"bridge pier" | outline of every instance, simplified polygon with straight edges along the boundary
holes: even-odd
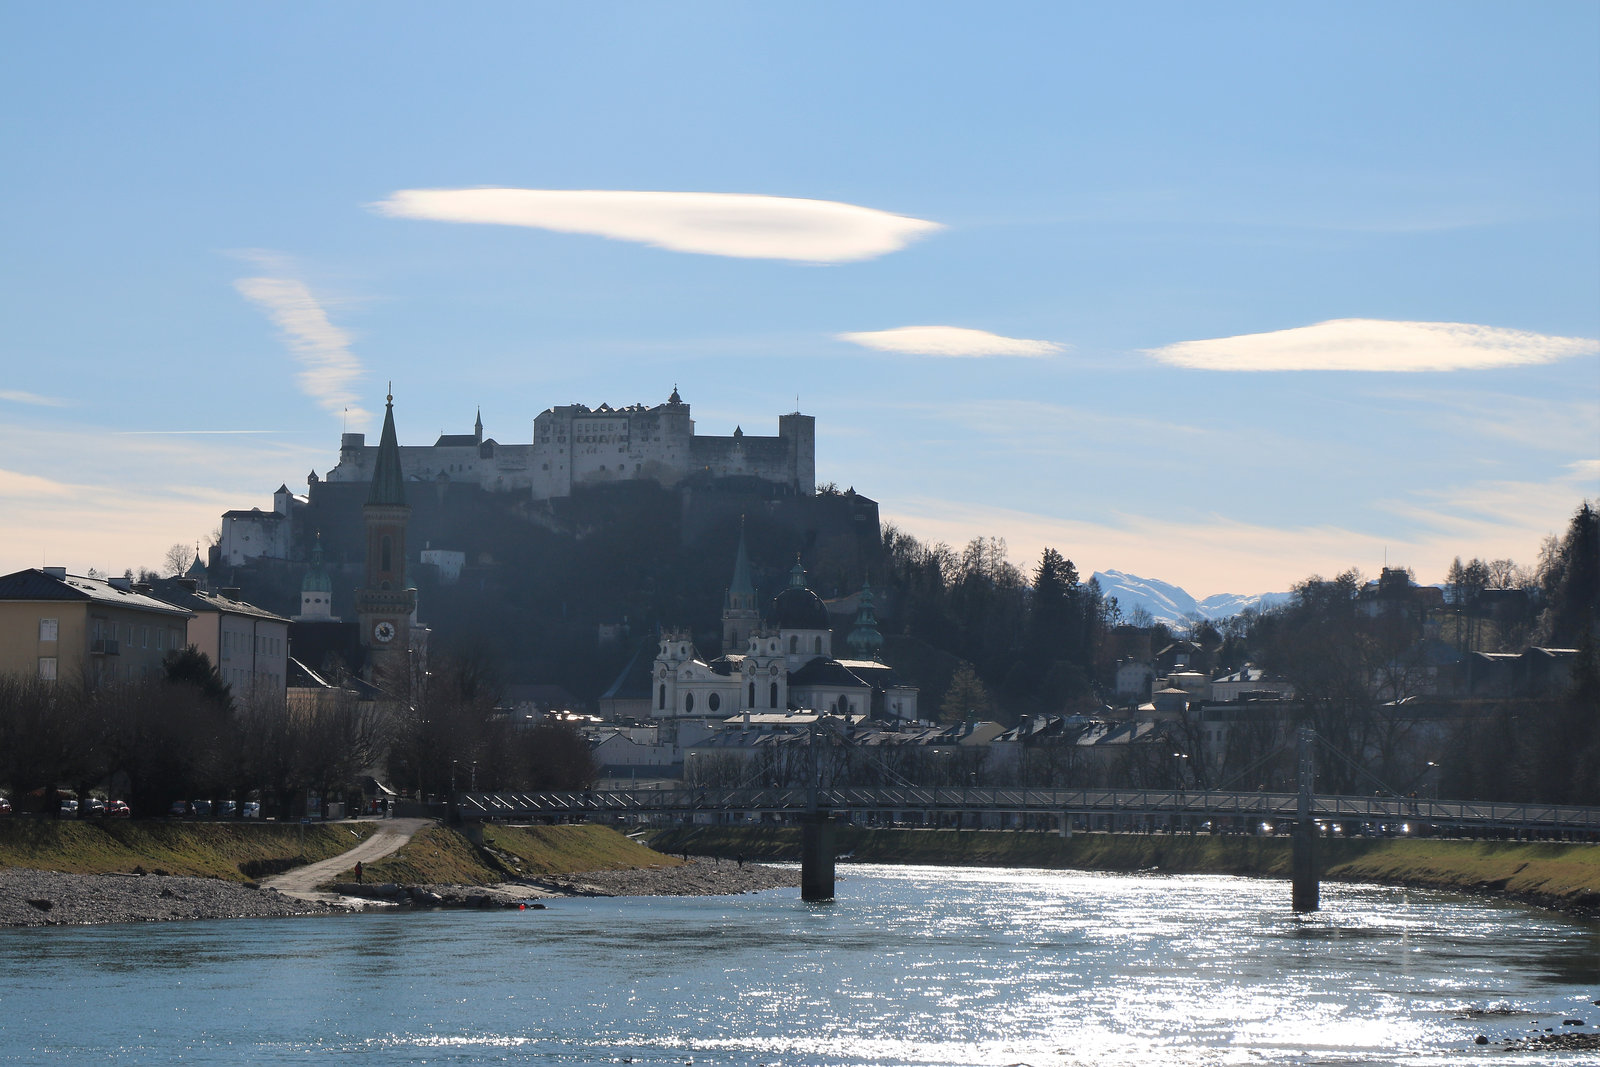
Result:
[[[1316,828],[1312,820],[1302,820],[1296,823],[1292,838],[1291,877],[1292,881],[1292,910],[1298,913],[1318,911],[1320,890],[1316,861]]]
[[[801,899],[808,902],[833,900],[835,896],[835,821],[831,813],[824,811],[802,813],[799,817],[801,829]]]
[[[1313,761],[1313,734],[1309,727],[1302,726],[1299,739],[1297,817],[1292,839],[1291,874],[1292,910],[1297,913],[1318,911],[1320,888],[1315,858],[1317,828],[1312,816],[1312,801],[1315,773]]]

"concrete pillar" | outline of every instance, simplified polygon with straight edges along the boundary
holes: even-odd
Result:
[[[1292,909],[1298,913],[1319,910],[1319,883],[1316,862],[1316,826],[1311,814],[1315,775],[1313,757],[1314,735],[1309,727],[1300,728],[1299,740],[1297,817],[1292,840],[1291,874],[1292,882]]]
[[[1291,870],[1292,882],[1292,907],[1295,912],[1311,912],[1319,910],[1319,881],[1316,862],[1316,839],[1314,822],[1308,820],[1297,823],[1293,834]]]
[[[800,816],[801,834],[801,900],[806,901],[832,901],[835,896],[835,823],[832,815],[826,812],[807,812]]]

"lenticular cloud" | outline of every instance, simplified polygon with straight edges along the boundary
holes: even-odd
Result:
[[[1035,357],[1053,355],[1064,348],[1056,342],[1008,337],[976,329],[950,326],[909,326],[885,330],[836,334],[838,339],[882,351],[942,357]]]
[[[1285,330],[1208,340],[1188,341],[1148,350],[1157,360],[1177,366],[1219,371],[1276,371],[1289,370],[1398,372],[1468,370],[1548,363],[1574,356],[1600,352],[1600,343],[1593,339],[1555,336],[1472,324],[1345,319]]]
[[[546,190],[503,188],[401,190],[373,206],[379,213],[393,217],[469,223],[513,225],[632,241],[674,251],[743,258],[766,258],[821,263],[867,260],[896,250],[942,227],[935,223],[845,203],[750,194],[597,190]]]

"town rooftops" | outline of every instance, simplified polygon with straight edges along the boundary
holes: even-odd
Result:
[[[0,601],[41,601],[90,602],[164,614],[187,619],[192,613],[182,608],[136,591],[130,579],[116,578],[103,579],[67,574],[64,568],[50,568],[27,569],[0,577]]]
[[[211,591],[187,589],[179,579],[164,579],[154,584],[151,596],[167,604],[183,608],[195,614],[217,613],[245,616],[268,621],[288,623],[288,619],[243,601],[233,599]]]

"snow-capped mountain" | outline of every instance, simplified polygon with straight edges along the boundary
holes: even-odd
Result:
[[[1247,594],[1215,594],[1198,601],[1180,587],[1157,579],[1148,579],[1114,570],[1095,572],[1093,576],[1105,596],[1116,597],[1124,619],[1128,618],[1136,608],[1143,608],[1155,620],[1170,625],[1186,625],[1202,619],[1218,620],[1232,616],[1247,608],[1265,610],[1288,601],[1289,593]]]

